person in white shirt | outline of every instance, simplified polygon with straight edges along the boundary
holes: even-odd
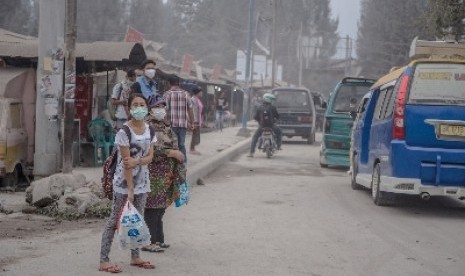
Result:
[[[127,105],[130,92],[131,92],[131,87],[136,79],[136,75],[134,70],[131,69],[127,71],[125,80],[118,83],[113,87],[112,96],[112,103],[117,106],[115,115],[116,119],[116,129],[121,129],[124,124],[128,121],[129,110]]]

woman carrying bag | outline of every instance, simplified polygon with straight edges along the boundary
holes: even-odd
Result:
[[[130,119],[125,125],[130,128],[131,138],[129,138],[124,129],[120,129],[117,133],[115,139],[115,144],[118,150],[118,156],[116,168],[113,181],[113,193],[112,212],[103,232],[102,236],[99,271],[114,273],[122,272],[122,270],[118,265],[110,263],[109,255],[115,232],[117,228],[119,217],[124,206],[128,201],[133,204],[139,213],[143,216],[148,193],[150,192],[150,185],[148,165],[153,159],[153,146],[156,142],[156,138],[152,133],[148,124],[143,121],[148,113],[148,107],[146,99],[140,94],[131,94],[128,100],[128,106],[130,110]],[[155,269],[154,265],[140,258],[140,249],[131,249],[131,265],[146,269]]]
[[[166,208],[170,206],[179,195],[179,191],[175,184],[185,181],[186,173],[184,162],[185,157],[178,147],[177,136],[171,128],[170,123],[166,114],[166,101],[161,97],[154,97],[152,102],[150,103],[151,113],[149,117],[151,126],[154,128],[157,138],[154,151],[155,153],[152,162],[148,165],[150,178],[151,191],[148,195],[144,216],[151,235],[151,244],[142,248],[143,251],[156,252],[161,252],[170,246],[164,242],[163,218]]]

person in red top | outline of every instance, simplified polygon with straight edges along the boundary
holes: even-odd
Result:
[[[166,102],[167,114],[173,130],[176,134],[178,138],[178,142],[179,150],[187,157],[186,153],[185,142],[186,135],[188,129],[193,129],[194,124],[193,123],[194,117],[191,98],[188,92],[180,88],[180,78],[174,74],[169,77],[169,81],[171,88],[164,93],[164,98]]]

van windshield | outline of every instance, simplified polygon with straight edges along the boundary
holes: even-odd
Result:
[[[441,63],[429,63],[427,64],[418,64],[416,67],[414,77],[411,85],[409,97],[409,103],[414,104],[439,105],[456,105],[465,106],[465,64]]]
[[[310,107],[310,102],[308,92],[304,91],[288,90],[276,90],[272,92],[276,97],[275,103],[274,105],[278,108],[285,108],[298,111],[308,111]]]
[[[333,108],[333,112],[344,112],[346,113],[351,111],[355,111],[359,102],[368,91],[370,86],[350,85],[342,85],[337,92],[337,94],[334,100]]]

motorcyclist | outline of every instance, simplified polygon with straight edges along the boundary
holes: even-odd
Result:
[[[254,119],[259,122],[259,126],[254,134],[251,145],[250,152],[248,157],[253,157],[258,139],[262,136],[263,128],[271,128],[273,132],[276,137],[277,149],[279,150],[281,147],[282,133],[280,128],[275,125],[275,121],[279,119],[279,115],[277,110],[275,106],[273,106],[273,101],[275,100],[275,96],[270,93],[265,93],[263,96],[263,103],[259,106],[254,115]]]

